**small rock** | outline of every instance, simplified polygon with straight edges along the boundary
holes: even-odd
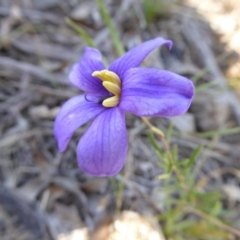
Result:
[[[165,240],[159,225],[155,218],[149,218],[142,216],[136,212],[130,211],[124,211],[113,221],[106,221],[94,232],[90,238],[90,240],[128,240],[136,240],[134,239],[143,240]]]
[[[239,201],[240,201],[240,191],[239,187],[235,185],[226,184],[221,187],[221,188],[228,198],[228,199],[234,201],[232,202]]]

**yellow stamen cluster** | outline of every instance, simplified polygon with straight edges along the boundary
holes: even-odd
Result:
[[[111,97],[106,99],[102,102],[102,105],[106,107],[113,107],[118,105],[120,100],[121,92],[121,83],[120,79],[117,74],[108,70],[104,70],[100,71],[94,71],[92,74],[93,77],[97,77],[103,81],[102,85],[111,93],[115,95]]]

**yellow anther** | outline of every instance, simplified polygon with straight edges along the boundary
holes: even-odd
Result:
[[[96,77],[102,80],[103,81],[102,85],[111,93],[115,96],[113,96],[108,98],[103,101],[102,104],[105,107],[114,107],[118,105],[120,100],[121,92],[121,81],[117,74],[108,70],[104,70],[100,71],[94,71],[92,74],[93,77]]]
[[[101,84],[111,93],[112,93],[117,96],[120,96],[121,92],[121,88],[117,85],[111,82],[105,81]]]
[[[102,102],[102,105],[105,107],[114,107],[118,105],[119,103],[119,99],[121,99],[117,96],[113,96],[113,97],[108,98]]]
[[[97,77],[103,81],[111,82],[119,86],[120,88],[121,86],[121,82],[119,76],[115,73],[111,71],[107,70],[103,70],[101,71],[94,71],[92,74],[93,77]]]

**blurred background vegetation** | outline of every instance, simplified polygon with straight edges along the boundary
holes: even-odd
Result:
[[[240,188],[240,106],[239,102],[240,90],[240,65],[239,61],[240,47],[240,2],[236,0],[184,0],[123,0],[119,1],[107,0],[41,0],[0,0],[0,213],[0,239],[7,240],[55,239],[60,240],[129,240],[214,240],[240,239]],[[87,126],[79,129],[63,154],[58,153],[57,146],[52,134],[53,121],[62,103],[80,92],[68,83],[68,72],[71,65],[79,59],[86,45],[98,48],[103,54],[106,65],[136,45],[158,36],[173,40],[173,47],[170,52],[166,48],[158,49],[150,54],[144,62],[143,66],[169,70],[190,78],[195,84],[196,94],[190,109],[185,115],[171,119],[141,119],[127,114],[127,123],[130,146],[124,169],[117,176],[110,178],[95,178],[86,174],[78,169],[75,151],[79,138]],[[164,133],[164,137],[155,129],[159,129]]]

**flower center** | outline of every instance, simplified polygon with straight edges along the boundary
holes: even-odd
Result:
[[[121,82],[119,76],[115,73],[111,71],[107,70],[104,70],[100,71],[94,71],[92,74],[93,77],[96,77],[102,80],[103,81],[102,84],[108,91],[114,95],[114,96],[108,98],[103,101],[102,104],[105,107],[114,107],[118,105],[120,100],[121,92]]]

